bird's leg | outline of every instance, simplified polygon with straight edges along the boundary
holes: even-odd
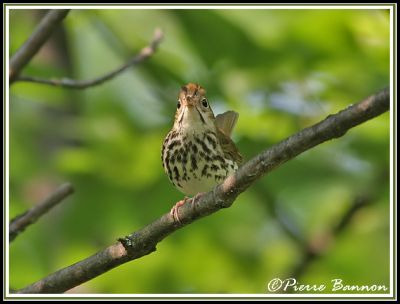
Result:
[[[197,208],[196,207],[195,202],[196,204],[196,200],[197,200],[205,193],[201,192],[199,193],[198,193],[194,196],[190,202],[190,205],[191,203],[193,209]]]
[[[189,198],[187,197],[186,196],[183,200],[179,201],[174,205],[170,211],[170,215],[173,217],[174,221],[180,223],[179,215],[178,210],[182,205],[184,205]]]
[[[180,223],[179,214],[178,209],[182,206],[189,200],[190,200],[190,204],[193,209],[195,209],[196,205],[195,206],[196,200],[197,200],[205,193],[198,193],[191,199],[187,197],[186,197],[182,200],[177,202],[173,207],[170,212],[170,215],[173,217],[174,221]]]

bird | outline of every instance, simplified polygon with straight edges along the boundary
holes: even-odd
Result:
[[[195,195],[191,202],[193,206],[196,199],[205,192],[209,191],[238,169],[243,159],[238,149],[230,137],[240,115],[234,111],[228,111],[215,116],[206,95],[206,90],[197,83],[189,83],[180,88],[173,127],[164,139],[161,151],[161,157],[164,170],[172,184],[185,195]],[[176,222],[180,222],[179,215],[179,208],[190,198],[186,197],[174,205],[170,212],[171,215]]]

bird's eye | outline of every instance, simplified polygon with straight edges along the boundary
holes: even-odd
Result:
[[[206,98],[205,98],[203,99],[202,100],[202,104],[206,109],[208,107],[208,103]]]
[[[181,102],[179,100],[177,104],[177,108],[178,110],[181,106]]]

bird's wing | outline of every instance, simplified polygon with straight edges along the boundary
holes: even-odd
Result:
[[[232,111],[228,111],[223,113],[216,116],[215,121],[216,127],[219,129],[229,137],[231,136],[232,131],[236,124],[239,116],[240,115],[236,112]]]
[[[229,136],[228,136],[218,128],[217,129],[217,136],[225,157],[234,161],[239,165],[242,161],[243,160],[242,156],[234,143]]]

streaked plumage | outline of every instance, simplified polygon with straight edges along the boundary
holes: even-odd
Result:
[[[178,99],[178,104],[173,127],[164,140],[161,156],[165,172],[176,188],[187,195],[194,195],[201,192],[207,192],[222,181],[236,170],[243,159],[230,137],[239,115],[233,111],[226,112],[215,117],[206,97],[204,89],[197,84],[190,83],[181,88]]]

